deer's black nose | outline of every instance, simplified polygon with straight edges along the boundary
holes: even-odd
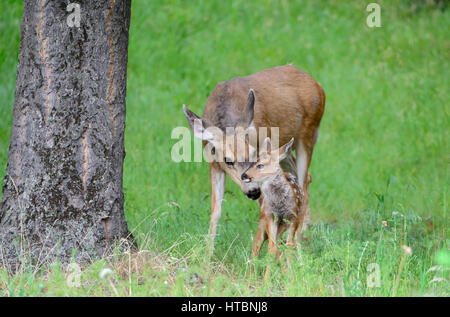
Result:
[[[249,180],[249,178],[247,174],[245,173],[244,172],[241,176],[241,180],[246,181],[248,182]]]
[[[247,197],[253,200],[257,200],[260,197],[261,193],[260,189],[254,189],[247,193],[246,194]]]

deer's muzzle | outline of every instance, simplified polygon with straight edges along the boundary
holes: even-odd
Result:
[[[254,189],[246,193],[246,196],[251,199],[253,200],[257,200],[260,197],[261,193],[260,189],[258,188],[259,189]]]

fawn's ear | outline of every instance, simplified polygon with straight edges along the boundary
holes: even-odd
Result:
[[[294,142],[294,138],[292,138],[288,143],[279,148],[279,161],[284,160],[288,155],[292,148],[293,142]]]
[[[213,139],[213,135],[205,129],[204,123],[202,119],[197,115],[191,111],[183,104],[183,111],[188,121],[190,127],[195,137],[199,138],[206,141],[210,141]]]

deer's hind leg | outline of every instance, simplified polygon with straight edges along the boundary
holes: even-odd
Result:
[[[309,173],[309,169],[313,153],[314,146],[317,139],[318,131],[318,127],[315,131],[314,135],[306,136],[302,139],[298,139],[296,146],[296,161],[298,177],[298,183],[304,193],[304,197],[301,208],[303,216],[302,229],[305,229],[307,225],[311,222],[310,218],[309,197],[309,186],[312,180],[311,176]]]

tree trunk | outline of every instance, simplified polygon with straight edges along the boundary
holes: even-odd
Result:
[[[105,254],[122,238],[133,241],[124,218],[122,179],[123,175],[127,56],[131,0],[79,0],[81,20],[79,26],[70,26],[68,19],[71,13],[66,10],[70,0],[24,0],[20,47],[11,138],[0,212],[0,264],[11,267],[30,258],[34,264],[48,263],[57,259],[63,262],[74,260],[83,262]]]

